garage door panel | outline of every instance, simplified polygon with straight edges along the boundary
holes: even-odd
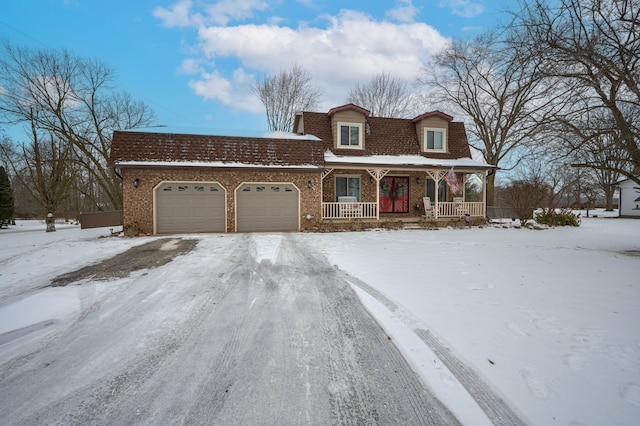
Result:
[[[282,231],[297,231],[299,227],[299,216],[298,212],[299,198],[299,193],[293,184],[243,184],[237,192],[237,228],[239,232]]]
[[[223,188],[219,184],[194,182],[192,183],[165,183],[156,189],[156,232],[162,233],[224,232],[226,228],[225,218],[226,202]]]

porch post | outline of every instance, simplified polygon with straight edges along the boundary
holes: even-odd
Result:
[[[486,209],[487,205],[487,194],[486,190],[487,182],[487,170],[482,172],[483,190],[482,198],[483,202],[483,213],[485,218],[487,217],[487,213]]]
[[[367,172],[375,179],[376,185],[376,220],[379,220],[380,216],[380,206],[379,202],[380,190],[380,186],[379,182],[390,170],[376,169],[367,169]]]
[[[320,184],[321,189],[320,193],[321,211],[321,220],[322,220],[325,214],[324,203],[324,180],[333,170],[333,168],[328,168],[324,170],[323,171],[321,175],[321,186]]]
[[[374,177],[376,184],[376,220],[379,220],[380,216],[380,211],[379,213],[380,207],[378,206],[380,206],[379,202],[380,190],[379,178],[375,177]]]
[[[429,177],[435,182],[435,201],[434,199],[435,207],[434,218],[437,219],[439,212],[439,184],[442,178],[446,175],[447,171],[437,170],[427,170],[426,172]]]
[[[468,175],[465,173],[463,173],[462,178],[462,189],[463,201],[466,202],[466,184]]]

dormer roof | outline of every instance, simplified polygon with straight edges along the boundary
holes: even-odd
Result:
[[[333,108],[327,113],[328,117],[330,117],[336,113],[341,111],[350,110],[354,110],[361,113],[367,117],[371,116],[370,115],[370,111],[367,110],[359,106],[352,103],[348,104]]]
[[[433,117],[439,117],[444,119],[450,122],[453,120],[453,117],[440,111],[435,110],[437,111],[428,112],[418,116],[411,120],[414,123],[423,119]]]

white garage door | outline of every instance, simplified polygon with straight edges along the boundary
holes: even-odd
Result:
[[[176,183],[162,183],[156,190],[156,232],[160,234],[218,232],[224,232],[226,227],[225,218],[225,192],[219,184],[198,182]]]
[[[237,191],[237,232],[291,231],[299,231],[299,213],[299,193],[293,184],[243,184]]]

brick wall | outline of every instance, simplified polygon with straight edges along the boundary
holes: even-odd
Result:
[[[235,189],[241,184],[247,182],[269,182],[292,183],[300,190],[300,227],[302,231],[317,229],[321,216],[321,204],[320,183],[321,177],[320,172],[276,170],[218,170],[195,168],[127,168],[120,170],[123,177],[123,226],[126,235],[152,234],[154,221],[153,210],[153,189],[162,182],[171,181],[188,181],[217,182],[225,188],[226,192],[227,218],[226,231],[235,232]],[[133,184],[135,178],[139,180],[137,188]],[[311,181],[312,187],[308,188],[308,181]],[[306,219],[309,214],[311,219]]]

